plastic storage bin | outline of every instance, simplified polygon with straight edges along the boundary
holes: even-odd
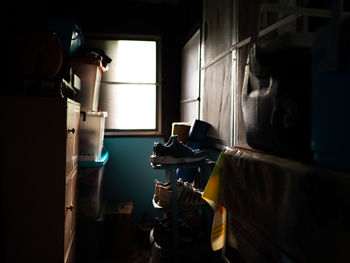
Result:
[[[101,77],[104,71],[102,66],[98,63],[87,63],[76,61],[72,62],[73,72],[80,78],[80,82],[81,86],[80,91],[78,94],[77,99],[81,106],[82,110],[88,111],[92,111],[96,112],[98,109],[98,104],[100,89],[100,85]]]
[[[104,225],[103,246],[104,251],[103,252],[104,257],[103,259],[107,261],[114,260],[119,260],[126,261],[130,260],[133,254],[132,240],[133,224],[133,201],[112,201],[106,204],[106,208]]]
[[[104,168],[109,156],[109,152],[104,149],[103,150],[102,154],[98,161],[79,161],[79,173],[78,177],[79,181],[78,186],[78,212],[79,212],[77,220],[77,262],[99,262],[101,254],[103,235],[103,229],[105,209],[105,203],[103,197]]]
[[[101,156],[103,145],[104,136],[105,120],[107,116],[107,112],[81,112],[80,124],[79,147],[79,161],[98,161]]]
[[[109,151],[104,150],[100,158],[96,161],[79,161],[79,212],[87,217],[91,219],[97,220],[100,214],[102,206],[102,189],[103,179],[104,167],[109,157]]]

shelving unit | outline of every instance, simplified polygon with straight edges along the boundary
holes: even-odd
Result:
[[[152,199],[153,205],[155,209],[163,209],[163,210],[171,213],[173,230],[173,262],[179,262],[179,254],[178,256],[179,248],[179,227],[178,223],[179,217],[179,213],[180,211],[201,209],[205,209],[209,205],[197,206],[192,206],[180,207],[178,203],[177,175],[176,172],[177,168],[190,168],[211,169],[217,164],[213,161],[208,159],[203,160],[205,161],[191,163],[181,164],[173,164],[155,165],[151,163],[153,169],[164,169],[165,171],[166,180],[171,182],[172,188],[172,206],[169,208],[164,208],[160,206],[155,203],[154,199]]]

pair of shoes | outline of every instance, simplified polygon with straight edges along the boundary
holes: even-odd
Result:
[[[202,198],[202,194],[203,192],[197,188],[194,187],[193,184],[188,182],[184,182],[181,195],[181,199],[179,200],[180,206],[194,206],[205,205],[208,203]]]
[[[155,178],[155,182],[154,199],[155,203],[162,207],[171,207],[172,199],[171,194],[172,196],[172,189],[171,182],[162,183],[156,179]],[[183,183],[183,181],[178,179],[177,184],[178,189],[180,188]],[[178,190],[178,200],[180,196],[180,193]]]
[[[151,243],[156,242],[163,247],[170,247],[172,243],[172,233],[171,218],[166,218],[160,219],[156,217],[153,224],[154,224],[153,228],[150,234],[150,241]]]
[[[205,151],[196,149],[196,150],[192,149],[178,140],[178,135],[174,135],[169,138],[167,143],[163,145],[159,142],[155,142],[153,148],[153,153],[150,158],[151,163],[155,165],[164,164],[176,164],[191,163],[201,161],[209,157]]]
[[[171,247],[173,240],[173,225],[172,218],[168,217],[161,219],[156,217],[154,221],[154,225],[153,230],[150,237],[150,243],[157,242],[161,246],[165,248],[167,247]],[[187,244],[187,245],[193,242],[196,235],[191,226],[185,222],[180,218],[178,219],[179,233],[179,240],[183,245]]]
[[[207,205],[206,201],[202,197],[202,191],[194,187],[191,183],[185,182],[181,179],[177,179],[177,200],[180,207],[188,206]],[[170,182],[166,183],[162,183],[155,179],[155,187],[154,200],[156,204],[164,208],[170,208],[172,205],[172,186]]]
[[[158,204],[159,202],[160,188],[164,189],[168,189],[171,185],[171,182],[161,183],[163,182],[161,182],[156,179],[155,178],[155,183],[154,196],[153,198],[156,203]]]

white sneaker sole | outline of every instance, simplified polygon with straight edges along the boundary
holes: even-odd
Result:
[[[150,158],[150,162],[153,164],[177,164],[192,163],[197,162],[203,160],[207,158],[207,156],[205,156],[194,158],[177,158],[170,156],[161,156],[151,155]]]

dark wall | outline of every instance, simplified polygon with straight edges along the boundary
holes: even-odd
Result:
[[[88,13],[81,13],[77,18],[83,30],[90,33],[100,33],[148,35],[154,35],[162,37],[162,44],[161,63],[162,67],[161,72],[162,92],[161,96],[162,102],[162,127],[164,140],[167,140],[171,133],[171,126],[172,122],[179,121],[180,116],[179,109],[179,105],[181,85],[181,49],[184,41],[189,31],[201,20],[201,1],[196,0],[192,0],[177,4],[156,4],[136,3],[132,1],[119,1],[110,9],[106,8],[101,11],[99,19],[96,15],[96,11],[93,10]]]
[[[95,34],[142,35],[151,35],[160,36],[162,40],[162,45],[161,62],[162,68],[161,72],[162,92],[161,96],[162,100],[162,123],[163,137],[166,141],[170,135],[172,122],[179,121],[180,116],[179,111],[179,105],[181,85],[181,49],[188,34],[192,31],[195,26],[200,25],[202,10],[202,0],[175,1],[154,3],[150,1],[142,2],[127,0],[115,0],[112,5],[102,5],[106,2],[101,1],[101,5],[86,3],[84,5],[79,3],[62,1],[55,4],[42,3],[34,2],[17,5],[14,3],[6,3],[6,12],[9,16],[5,18],[4,30],[5,34],[13,34],[13,30],[21,30],[28,26],[32,18],[38,16],[60,16],[73,18],[82,30],[83,34]],[[8,53],[8,59],[12,58]]]
[[[111,9],[105,8],[96,17],[96,10],[91,10],[86,13],[77,12],[77,19],[83,30],[88,33],[95,33],[118,34],[127,35],[131,34],[142,35],[153,35],[160,36],[162,40],[162,45],[161,62],[162,68],[161,72],[162,92],[161,96],[162,102],[162,127],[164,140],[167,140],[170,135],[172,122],[179,121],[179,105],[181,85],[181,49],[187,35],[192,29],[196,25],[200,24],[201,16],[201,1],[195,0],[179,2],[177,5],[164,3],[160,4],[153,4],[139,3],[131,1],[117,1],[115,5]]]

